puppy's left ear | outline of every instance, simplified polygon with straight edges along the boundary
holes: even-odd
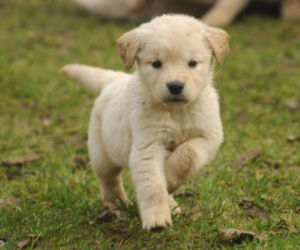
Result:
[[[135,61],[138,52],[140,48],[140,43],[137,36],[137,29],[134,29],[128,32],[127,32],[123,35],[117,40],[117,47],[119,55],[123,62],[126,69],[126,70],[130,70],[132,67]]]
[[[212,27],[208,27],[207,32],[207,39],[213,51],[215,57],[218,63],[221,64],[223,63],[224,57],[226,53],[229,49],[229,36],[224,30],[217,28]]]

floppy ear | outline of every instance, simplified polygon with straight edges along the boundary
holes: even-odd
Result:
[[[127,32],[123,35],[117,40],[117,47],[120,58],[121,58],[126,69],[127,70],[131,69],[135,61],[138,52],[140,48],[140,44],[141,44],[138,40],[137,33],[136,29],[130,30],[132,31]]]
[[[213,51],[215,57],[218,63],[221,64],[223,63],[224,57],[229,48],[229,35],[223,30],[218,28],[210,27],[207,30],[207,39]]]

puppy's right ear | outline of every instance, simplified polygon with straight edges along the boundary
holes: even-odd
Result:
[[[128,32],[127,32],[123,35],[117,40],[117,47],[119,55],[122,60],[126,70],[130,70],[132,67],[135,61],[137,54],[139,51],[141,44],[138,39],[137,34],[137,29],[134,29]]]

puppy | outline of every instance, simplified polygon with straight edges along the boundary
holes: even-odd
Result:
[[[201,17],[202,21],[209,25],[218,26],[222,26],[230,24],[250,3],[254,3],[262,5],[280,5],[281,16],[286,19],[291,20],[300,20],[300,0],[221,0],[180,0],[178,1],[168,0],[90,0],[70,0],[90,12],[105,18],[128,19],[138,21],[148,20],[150,18],[164,13],[177,12],[189,14],[197,17]]]
[[[89,154],[93,171],[99,180],[102,200],[105,205],[113,209],[120,200],[125,203],[129,202],[123,187],[121,174],[124,167],[129,167],[136,190],[140,214],[144,228],[148,230],[172,225],[170,209],[180,212],[176,202],[172,196],[173,192],[206,164],[213,159],[223,139],[222,125],[219,112],[218,96],[213,86],[213,73],[215,60],[221,64],[228,47],[229,37],[225,31],[208,26],[193,17],[173,14],[157,17],[148,23],[143,24],[120,37],[117,42],[118,51],[127,71],[136,63],[137,69],[135,73],[130,74],[81,65],[68,65],[63,68],[62,72],[94,92],[102,92],[95,103],[91,116],[88,134],[88,142]]]

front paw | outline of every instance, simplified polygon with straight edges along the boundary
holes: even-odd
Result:
[[[183,144],[176,149],[166,160],[165,169],[165,174],[167,182],[167,188],[169,193],[171,194],[181,185],[186,182],[195,170],[195,167],[197,163],[197,154],[194,149],[187,144]]]
[[[141,211],[143,224],[143,228],[149,231],[151,230],[165,228],[170,225],[172,225],[171,216],[170,211],[168,206],[164,206],[166,207],[156,207],[148,208],[144,211]]]

